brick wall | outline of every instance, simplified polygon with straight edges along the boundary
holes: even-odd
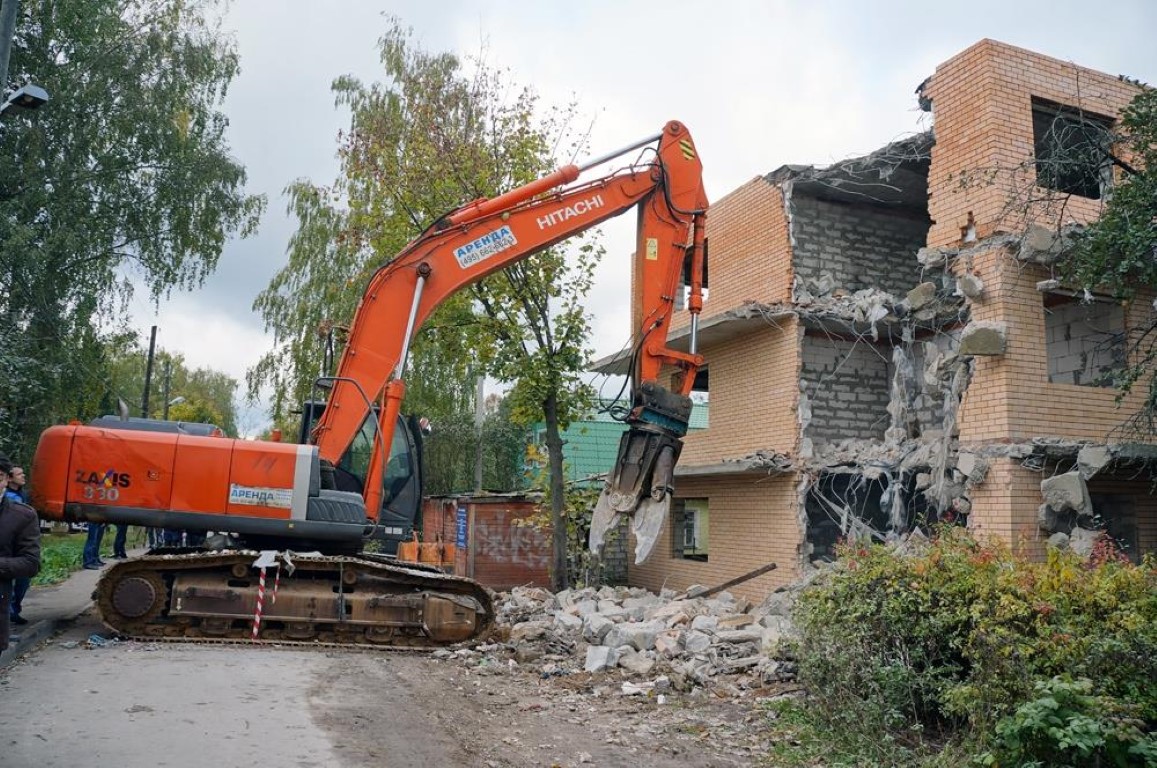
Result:
[[[1113,118],[1137,94],[1137,88],[1110,75],[992,40],[983,40],[937,67],[924,94],[932,99],[936,139],[929,178],[929,212],[934,223],[928,237],[929,245],[945,246],[958,245],[971,213],[978,237],[983,238],[997,231],[1020,231],[1024,217],[1009,214],[1009,203],[1020,199],[1049,197],[1035,185],[1032,101],[1034,97]],[[1065,221],[1089,221],[1099,215],[1102,202],[1074,196],[1051,212],[1036,207],[1029,217],[1038,224],[1051,226],[1063,215]]]
[[[821,200],[795,192],[791,198],[793,251],[795,276],[802,281],[817,279],[824,271],[834,277],[836,286],[852,292],[871,287],[902,296],[919,282],[919,266],[915,258],[917,252],[924,244],[929,224],[926,217],[907,214],[902,210]]]
[[[423,525],[425,541],[434,541],[438,535],[444,542],[455,543],[457,536],[457,509],[463,506],[467,511],[467,546],[458,550],[454,573],[473,579],[494,590],[504,590],[520,585],[550,586],[551,542],[548,533],[531,526],[517,524],[536,513],[537,502],[519,497],[435,497],[426,499],[423,508]]]
[[[704,319],[738,307],[749,301],[771,304],[789,302],[791,297],[791,253],[782,190],[758,176],[712,204],[708,212],[707,235],[709,242],[709,293],[701,315]],[[690,321],[690,313],[684,310],[673,315],[673,327],[686,327]]]
[[[798,436],[799,324],[794,316],[770,321],[765,329],[701,350],[707,359],[710,376],[710,420],[708,428],[687,435],[679,464],[686,465],[714,463],[727,458],[736,458],[764,449],[787,453],[794,452]]]
[[[678,495],[684,498],[707,498],[709,507],[709,533],[710,549],[707,563],[684,559],[672,554],[672,524],[668,521],[648,560],[641,565],[631,564],[629,574],[630,584],[658,591],[664,588],[683,590],[694,584],[716,585],[775,561],[777,570],[730,589],[732,594],[754,601],[761,600],[774,589],[796,578],[800,532],[797,520],[798,500],[795,475],[770,476],[739,476],[680,480]]]
[[[985,481],[970,492],[972,506],[968,526],[979,537],[998,536],[1030,557],[1043,558],[1046,548],[1046,535],[1040,531],[1037,522],[1037,510],[1042,501],[1040,490],[1041,474],[1024,468],[1015,459],[993,458]]]
[[[1009,335],[1004,356],[977,358],[973,380],[964,397],[960,420],[961,441],[1008,440],[1023,442],[1042,435],[1097,442],[1107,441],[1124,419],[1142,404],[1142,392],[1135,392],[1118,407],[1116,390],[1050,382],[1045,306],[1035,284],[1050,277],[1045,267],[1018,263],[1002,248],[991,248],[973,255],[970,263],[986,284],[983,299],[971,305],[972,319],[1005,323]],[[1151,291],[1125,309],[1129,325],[1139,325],[1148,321],[1152,316]]]
[[[803,339],[800,379],[807,383],[807,392],[811,403],[812,419],[804,435],[818,442],[848,439],[882,439],[889,424],[888,406],[890,399],[890,348],[876,346],[864,341],[850,341],[808,333]]]
[[[979,239],[1000,232],[1018,232],[1029,224],[1056,225],[1052,212],[1014,204],[1027,197],[1050,198],[1048,192],[1035,187],[1032,105],[1034,97],[1113,116],[1135,96],[1136,88],[1111,76],[990,40],[983,40],[938,67],[925,92],[933,101],[936,137],[929,176],[929,212],[934,222],[928,237],[929,245],[959,247],[970,220]],[[1140,400],[1135,395],[1118,410],[1114,391],[1051,382],[1045,308],[1035,283],[1053,277],[1045,267],[1017,263],[1006,249],[980,247],[954,264],[957,270],[971,268],[985,281],[985,294],[970,307],[973,320],[1002,322],[1008,329],[1007,353],[1002,357],[977,359],[973,380],[961,409],[960,434],[963,441],[1005,440],[1022,441],[1045,435],[1081,440],[1103,441]],[[1064,202],[1065,221],[1090,221],[1100,213],[1102,201],[1070,196]],[[1129,323],[1146,320],[1149,296],[1128,308]]]

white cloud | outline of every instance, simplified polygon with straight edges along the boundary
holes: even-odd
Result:
[[[586,0],[581,3],[528,3],[509,0],[396,0],[384,4],[384,12],[399,15],[426,49],[472,56],[483,50],[490,65],[509,69],[513,81],[534,87],[546,103],[576,102],[595,121],[589,148],[598,155],[656,131],[669,119],[684,120],[695,136],[704,165],[708,195],[715,200],[755,176],[787,163],[825,164],[874,149],[918,127],[913,90],[941,62],[983,37],[992,37],[1102,70],[1157,81],[1150,36],[1157,23],[1157,6],[1143,1],[1101,3],[1093,14],[1086,3],[976,0],[967,4],[897,2],[828,4],[742,0],[709,4],[687,0]],[[257,240],[230,244],[205,290],[170,301],[159,320],[165,347],[185,354],[190,363],[222,369],[240,379],[270,343],[250,305],[281,265],[293,223],[284,216],[283,186],[301,176],[326,184],[336,175],[335,138],[349,117],[335,110],[329,87],[334,78],[349,72],[368,82],[382,80],[375,43],[386,28],[382,3],[358,0],[326,5],[299,0],[250,0],[233,4],[224,26],[236,30],[243,67],[226,104],[234,153],[250,172],[250,191],[268,194],[270,209]],[[634,220],[629,213],[605,226],[607,255],[589,300],[595,331],[593,345],[600,356],[620,349],[628,337],[629,252],[633,248]],[[138,312],[137,325],[146,329],[151,321]]]

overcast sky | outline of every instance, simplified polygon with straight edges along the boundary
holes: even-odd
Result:
[[[200,291],[175,295],[158,310],[141,300],[134,307],[135,324],[147,341],[149,325],[158,324],[158,345],[184,355],[191,366],[217,368],[244,382],[245,371],[272,345],[251,303],[284,262],[294,222],[285,215],[284,187],[298,177],[329,184],[337,173],[336,134],[348,124],[348,112],[336,110],[330,86],[334,78],[350,73],[368,83],[382,80],[376,44],[387,25],[383,13],[399,16],[426,50],[484,55],[490,66],[509,69],[515,83],[532,86],[546,103],[563,104],[573,99],[595,124],[589,147],[596,156],[658,131],[669,118],[686,122],[697,142],[710,199],[717,199],[754,177],[789,163],[826,164],[870,151],[927,126],[927,117],[917,110],[914,89],[942,62],[985,36],[1107,72],[1157,83],[1157,59],[1152,36],[1157,27],[1157,4],[1146,0],[1003,2],[785,2],[606,0],[511,2],[496,0],[385,1],[235,0],[223,23],[238,42],[242,68],[225,102],[233,154],[247,167],[250,193],[264,193],[270,202],[258,236],[226,245],[217,272]],[[607,254],[589,299],[597,356],[621,349],[628,335],[629,254],[633,246],[633,216],[624,216],[604,226]],[[243,414],[242,429],[256,430],[258,417]]]

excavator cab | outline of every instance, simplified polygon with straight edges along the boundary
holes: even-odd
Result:
[[[384,469],[382,503],[371,539],[379,541],[382,552],[395,555],[398,542],[410,540],[419,519],[422,500],[422,430],[419,418],[398,415]],[[378,408],[365,421],[336,465],[322,461],[321,482],[323,488],[356,493],[365,496],[365,484],[374,455],[373,446],[378,437]],[[308,401],[303,405],[299,442],[308,443],[317,421],[325,412],[324,401]]]

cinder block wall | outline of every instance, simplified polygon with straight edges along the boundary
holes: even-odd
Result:
[[[665,587],[681,591],[694,584],[716,585],[775,561],[777,570],[729,590],[733,594],[753,601],[760,601],[776,588],[796,578],[800,532],[796,515],[798,500],[795,475],[737,476],[708,479],[681,479],[677,491],[681,498],[708,498],[710,550],[707,563],[675,557],[672,552],[672,524],[668,521],[649,559],[641,565],[630,565],[630,583],[656,592]]]
[[[915,257],[918,250],[924,245],[929,223],[926,217],[907,214],[894,209],[822,200],[796,192],[791,195],[792,229],[795,276],[802,281],[819,278],[825,271],[835,279],[836,286],[852,292],[868,288],[876,288],[902,297],[919,281],[919,266]]]
[[[1120,305],[1101,302],[1085,304],[1074,302],[1048,308],[1045,313],[1046,339],[1050,382],[1087,385],[1096,381],[1103,368],[1112,368],[1116,360],[1116,352],[1123,350],[1119,334],[1124,330],[1124,311]]]
[[[890,349],[875,346],[869,343],[808,334],[803,337],[800,379],[807,382],[807,392],[811,402],[812,418],[805,435],[816,441],[836,441],[849,438],[882,440],[889,425],[888,405],[890,398]]]

